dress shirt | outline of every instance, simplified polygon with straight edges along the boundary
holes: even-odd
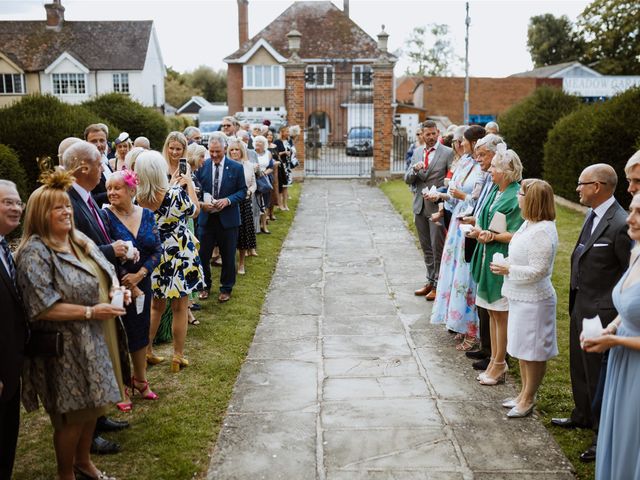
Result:
[[[593,225],[590,234],[594,232],[597,226],[604,215],[608,210],[615,202],[615,198],[612,196],[592,211],[595,213],[595,217],[593,220]]]
[[[214,199],[218,200],[218,193],[220,191],[222,184],[223,173],[224,169],[224,165],[226,157],[223,157],[219,164],[218,171],[218,192],[213,191],[212,192]],[[212,161],[212,191],[215,185],[215,180],[216,164]]]
[[[5,256],[2,248],[0,248],[0,257],[2,260],[3,265],[8,275],[10,275],[10,271],[8,260]],[[5,237],[1,235],[0,236],[0,242],[5,239]]]

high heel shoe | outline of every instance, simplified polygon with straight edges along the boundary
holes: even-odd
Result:
[[[501,403],[502,407],[511,409],[515,407],[517,405],[516,398],[507,398]]]
[[[132,407],[133,405],[131,399],[131,395],[128,387],[126,387],[125,390],[125,400],[122,402],[117,403],[116,406],[121,412],[128,413],[132,411]]]
[[[486,375],[486,371],[488,371],[492,366],[494,362],[493,363],[493,358],[490,358],[489,364],[487,365],[487,369],[479,373],[476,378],[477,381],[482,381],[482,380]]]
[[[158,356],[154,353],[153,352],[151,353],[147,353],[146,356],[146,360],[149,365],[156,365],[165,361],[165,357]]]
[[[498,376],[494,378],[485,373],[480,380],[480,385],[490,386],[494,386],[500,384],[505,383],[506,379],[506,375],[508,370],[508,366],[506,362],[499,362],[501,363],[496,362],[495,365],[504,365],[504,369]]]
[[[135,377],[132,377],[132,384],[133,394],[137,390],[144,400],[156,400],[160,397],[156,393],[151,390],[148,380],[142,381],[137,380]]]
[[[189,366],[189,362],[183,355],[174,353],[173,355],[171,367],[171,371],[174,373],[178,373],[182,367],[183,368]]]
[[[532,404],[528,409],[522,412],[521,412],[517,410],[517,406],[515,406],[505,415],[509,418],[523,418],[529,416],[533,411],[535,404]]]
[[[110,476],[104,472],[99,472],[97,476],[89,474],[88,472],[84,471],[77,466],[74,466],[73,469],[76,480],[116,480],[115,477]]]

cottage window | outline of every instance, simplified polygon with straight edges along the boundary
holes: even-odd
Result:
[[[334,67],[330,65],[322,66],[312,66],[306,66],[305,80],[307,88],[330,88],[334,87]]]
[[[22,94],[26,93],[24,78],[23,74],[0,74],[0,94]]]
[[[52,74],[53,86],[53,93],[57,95],[76,94],[86,94],[86,78],[85,74],[71,73]]]
[[[244,75],[243,74],[244,82],[243,88],[247,89],[280,89],[284,88],[284,70],[282,66],[278,65],[246,65],[243,67]]]
[[[113,91],[119,93],[123,93],[127,94],[130,93],[128,73],[113,73]]]
[[[354,88],[372,88],[372,70],[371,66],[367,65],[354,65],[352,68],[352,79],[353,79],[352,83]]]

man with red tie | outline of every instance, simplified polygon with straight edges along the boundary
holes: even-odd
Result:
[[[442,187],[447,173],[450,169],[454,156],[452,149],[443,145],[438,141],[439,131],[435,122],[428,120],[422,124],[422,139],[424,144],[415,149],[411,163],[404,176],[405,183],[411,186],[414,197],[413,205],[414,219],[421,247],[423,252],[426,269],[426,281],[423,287],[415,291],[415,295],[424,296],[427,301],[433,301],[436,296],[437,281],[445,236],[444,226],[431,222],[431,215],[439,211],[436,203],[426,200],[423,196],[423,190]]]

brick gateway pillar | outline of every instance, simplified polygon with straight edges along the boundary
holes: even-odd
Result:
[[[305,147],[304,136],[306,123],[305,106],[305,64],[301,62],[298,52],[300,47],[300,42],[301,34],[296,30],[294,22],[293,29],[287,35],[289,45],[289,49],[292,53],[290,58],[283,66],[285,70],[285,106],[287,113],[287,123],[289,126],[294,125],[299,125],[301,130],[300,135],[296,138],[295,145],[299,166],[296,170],[298,172],[304,172]]]
[[[387,45],[388,35],[384,30],[384,24],[383,29],[378,35],[378,48],[382,52],[380,56],[372,66],[373,74],[374,129],[374,154],[373,165],[376,177],[388,177],[391,173],[391,157],[393,141],[393,130],[394,112],[393,108],[394,96],[394,63],[387,53]]]

